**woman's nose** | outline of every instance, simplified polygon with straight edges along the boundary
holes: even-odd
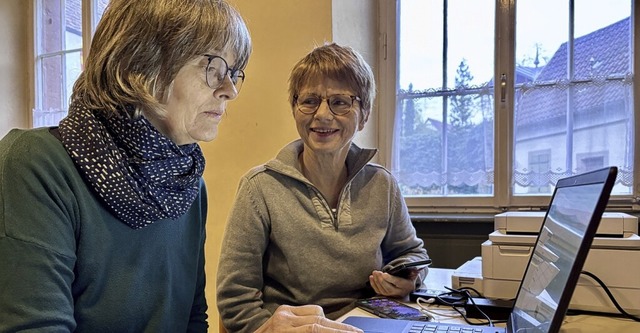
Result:
[[[225,75],[221,86],[214,90],[214,94],[217,98],[222,99],[233,100],[238,96],[238,92],[233,82],[228,74]]]

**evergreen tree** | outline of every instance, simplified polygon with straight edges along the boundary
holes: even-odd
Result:
[[[416,114],[415,103],[414,99],[410,98],[404,101],[404,105],[402,115],[402,132],[401,132],[404,137],[408,137],[412,135],[416,126]],[[411,83],[409,85],[408,92],[410,95],[413,91],[413,84]]]
[[[471,119],[476,111],[476,109],[473,95],[455,95],[450,98],[451,110],[449,115],[451,126],[455,129],[468,129],[472,124]],[[459,91],[463,91],[468,88],[470,88],[470,83],[474,78],[469,69],[466,59],[463,59],[459,65],[456,72],[455,83],[455,88]]]
[[[448,151],[448,174],[457,173],[464,175],[482,168],[484,164],[482,132],[472,121],[477,111],[477,107],[475,99],[476,94],[456,94],[450,97],[450,111],[448,115]],[[465,59],[463,59],[456,70],[455,87],[458,92],[464,92],[471,87],[471,82],[474,78]],[[477,185],[471,185],[464,183],[457,185],[449,184],[450,194],[470,194],[477,193]]]

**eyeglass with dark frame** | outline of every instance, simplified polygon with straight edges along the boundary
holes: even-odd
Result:
[[[335,94],[323,98],[315,94],[305,94],[299,96],[295,94],[294,99],[299,112],[307,115],[314,114],[319,108],[322,102],[326,100],[330,111],[335,115],[344,115],[351,111],[355,100],[359,102],[362,100],[357,96],[344,94]]]
[[[206,84],[213,89],[218,89],[222,84],[227,74],[234,85],[236,92],[240,91],[243,82],[245,78],[245,74],[243,70],[236,68],[229,68],[227,61],[223,58],[219,56],[207,54],[202,55],[208,58],[208,62],[205,71]]]

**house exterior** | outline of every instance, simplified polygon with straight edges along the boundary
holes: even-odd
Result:
[[[616,191],[624,193],[631,190],[631,173],[633,162],[633,146],[631,142],[634,118],[632,90],[630,20],[627,18],[574,40],[572,55],[568,43],[562,44],[549,61],[539,72],[533,82],[525,82],[517,87],[514,127],[515,144],[514,185],[517,193],[548,193],[559,178],[615,164],[621,168]],[[571,63],[574,72],[567,73]]]

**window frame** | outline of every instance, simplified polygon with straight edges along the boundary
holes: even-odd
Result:
[[[495,53],[494,78],[506,74],[506,98],[501,102],[500,89],[494,89],[495,130],[494,137],[494,196],[476,196],[406,197],[405,200],[412,214],[431,213],[497,213],[509,210],[538,210],[547,208],[550,194],[540,195],[514,195],[511,185],[514,151],[514,104],[515,88],[514,84],[515,70],[515,48],[516,0],[496,0],[495,29]],[[380,21],[379,26],[380,41],[379,54],[379,93],[378,97],[379,113],[379,135],[380,163],[388,167],[392,165],[393,156],[394,124],[397,103],[395,97],[399,87],[396,81],[398,64],[397,50],[398,46],[397,33],[399,24],[397,18],[398,0],[387,1],[381,0],[379,4]],[[640,65],[640,7],[633,1],[631,24],[631,29],[633,36],[633,58],[632,71],[636,77],[633,87],[634,103],[634,147],[640,147],[640,86],[636,72]],[[611,195],[608,208],[624,211],[640,211],[640,152],[635,148],[633,177],[635,184],[631,195]]]
[[[38,68],[44,58],[39,52],[38,39],[38,34],[40,30],[38,15],[39,0],[30,0],[28,4],[28,14],[29,12],[28,22],[30,29],[28,32],[29,54],[30,63],[28,72],[29,80],[29,93],[28,114],[27,119],[29,127],[33,127],[34,120],[33,111],[40,103],[41,98],[42,76]],[[95,12],[97,6],[96,2],[100,0],[80,0],[82,17],[82,47],[79,49],[72,49],[55,52],[56,55],[65,55],[80,51],[81,53],[82,61],[86,61],[93,33],[98,22]],[[55,53],[50,53],[46,55],[52,55]],[[64,104],[68,104],[67,100]]]

